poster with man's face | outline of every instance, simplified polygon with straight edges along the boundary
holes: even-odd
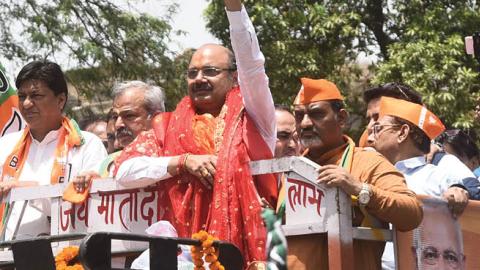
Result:
[[[458,218],[454,218],[450,210],[445,202],[437,199],[426,198],[422,200],[423,204],[424,216],[423,221],[417,229],[406,233],[397,233],[398,261],[400,270],[414,269],[427,270],[433,269],[438,270],[447,270],[480,269],[480,255],[478,255],[480,239],[480,202],[470,201],[464,213]]]

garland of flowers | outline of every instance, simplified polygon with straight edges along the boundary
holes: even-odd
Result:
[[[84,269],[80,263],[76,263],[73,265],[68,265],[69,263],[70,262],[74,260],[78,255],[79,251],[79,247],[74,246],[70,246],[65,248],[59,253],[55,256],[55,260],[56,270],[84,270]]]
[[[193,262],[195,266],[194,270],[205,270],[203,257],[205,256],[205,262],[209,263],[209,270],[225,270],[224,266],[218,261],[219,254],[219,250],[213,246],[214,241],[219,240],[206,232],[206,231],[202,230],[192,235],[193,239],[201,241],[201,246],[192,246],[191,250]]]

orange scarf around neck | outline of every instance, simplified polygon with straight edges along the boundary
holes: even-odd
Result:
[[[81,134],[77,124],[73,120],[69,120],[67,117],[63,117],[62,121],[62,125],[60,129],[58,143],[55,150],[55,157],[51,174],[50,183],[53,184],[64,182],[60,180],[65,177],[65,166],[68,152],[74,147],[82,145],[84,143],[84,139]],[[28,156],[29,149],[32,142],[32,138],[28,125],[24,130],[22,136],[14,148],[11,154],[7,158],[3,166],[3,171],[1,181],[18,181],[19,177],[20,176],[25,162]]]

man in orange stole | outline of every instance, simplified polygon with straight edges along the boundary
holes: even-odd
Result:
[[[366,151],[361,148],[357,148],[352,140],[343,133],[342,129],[345,125],[349,115],[343,107],[343,98],[335,84],[326,80],[314,80],[306,78],[301,78],[302,87],[294,103],[294,115],[296,119],[296,127],[300,142],[304,148],[310,149],[306,157],[321,165],[317,182],[329,188],[339,188],[349,195],[356,196],[358,207],[353,208],[352,226],[371,226],[387,228],[390,221],[398,230],[405,231],[410,230],[418,226],[422,218],[422,210],[413,192],[406,187],[405,180],[400,172],[381,155],[373,151]],[[288,269],[328,269],[327,240],[326,234],[311,234],[287,237],[288,245]],[[381,269],[381,257],[385,243],[381,241],[371,241],[353,240],[354,260],[346,262],[354,265],[353,269]],[[371,215],[379,219],[379,224],[373,224],[376,220],[371,219]]]
[[[276,138],[274,106],[264,68],[264,60],[253,27],[240,0],[225,0],[230,25],[231,39],[235,54],[221,45],[208,44],[199,48],[192,57],[187,73],[189,95],[181,100],[174,112],[162,114],[153,119],[153,129],[138,136],[135,141],[124,149],[117,162],[116,178],[124,185],[135,187],[157,183],[160,194],[160,211],[157,218],[171,221],[181,237],[188,237],[203,228],[220,239],[232,242],[241,250],[247,263],[265,259],[266,232],[260,213],[264,200],[275,206],[277,193],[277,184],[272,174],[254,177],[250,174],[249,161],[272,158]]]

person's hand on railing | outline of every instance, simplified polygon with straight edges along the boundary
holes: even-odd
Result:
[[[465,189],[458,187],[450,187],[444,192],[443,197],[443,198],[447,200],[448,206],[452,213],[455,218],[461,215],[463,212],[468,203],[469,194],[468,193]]]
[[[0,197],[2,198],[7,195],[10,191],[11,189],[21,187],[25,187],[38,186],[38,182],[34,181],[2,181],[4,182],[0,182]]]
[[[362,189],[362,182],[355,179],[353,177],[347,170],[339,166],[335,165],[327,165],[320,167],[317,171],[319,175],[317,179],[317,183],[322,184],[329,188],[334,187],[338,187],[342,189],[346,193],[349,195],[355,195],[359,194]]]
[[[90,186],[92,180],[96,178],[101,178],[101,177],[97,172],[91,171],[86,171],[88,172],[83,172],[76,176],[73,180],[73,182],[75,189],[78,193],[83,193],[86,188]]]

